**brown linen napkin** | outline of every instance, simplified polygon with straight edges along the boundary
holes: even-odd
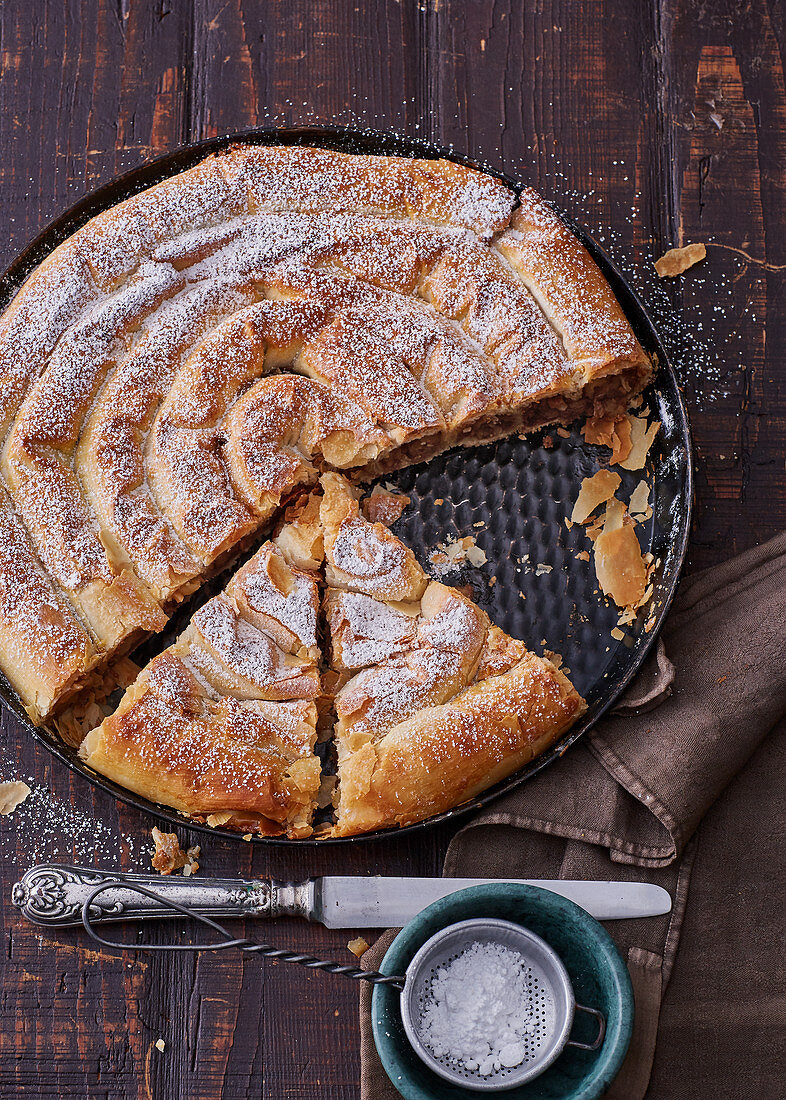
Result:
[[[626,960],[635,990],[636,1020],[629,1055],[607,1096],[613,1100],[641,1100],[650,1079],[661,1001],[674,963],[695,850],[693,835],[704,814],[786,711],[786,536],[785,532],[769,542],[715,568],[684,579],[662,634],[670,662],[662,649],[651,658],[615,714],[605,718],[560,761],[474,817],[450,842],[443,871],[449,877],[645,879],[666,887],[675,899],[672,913],[665,917],[612,922],[607,926]],[[372,1043],[369,987],[360,989],[361,1100],[396,1100],[398,1094],[385,1074]],[[363,957],[363,966],[376,969],[396,932],[388,930]]]

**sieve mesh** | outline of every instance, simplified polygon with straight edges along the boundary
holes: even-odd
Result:
[[[565,1044],[572,1024],[575,1002],[567,973],[557,954],[539,937],[511,921],[476,919],[458,923],[439,932],[423,945],[408,967],[401,1003],[402,1018],[408,1038],[418,1056],[435,1073],[454,1084],[478,1091],[493,1091],[511,1088],[538,1076],[556,1059]],[[480,1069],[470,1069],[447,1054],[436,1056],[426,1043],[423,1023],[426,1009],[431,1000],[432,985],[439,970],[458,958],[475,942],[503,946],[515,951],[522,957],[521,972],[524,976],[528,1001],[528,1031],[520,1038],[525,1051],[523,1062],[513,1067],[500,1066],[489,1074],[481,1074]]]

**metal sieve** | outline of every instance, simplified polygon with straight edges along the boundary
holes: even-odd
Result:
[[[602,1012],[576,1003],[568,974],[559,956],[543,939],[519,925],[505,920],[481,918],[463,921],[449,926],[431,937],[417,952],[407,968],[406,979],[401,996],[401,1014],[404,1028],[412,1048],[429,1069],[452,1084],[476,1091],[500,1091],[524,1084],[543,1073],[557,1058],[566,1045],[590,1051],[598,1050],[604,1041],[606,1022]],[[457,958],[475,942],[504,946],[520,954],[529,998],[528,1014],[529,1032],[521,1038],[526,1051],[523,1061],[515,1067],[501,1067],[486,1075],[467,1068],[447,1056],[436,1057],[423,1039],[424,1012],[431,999],[431,986],[438,970]],[[599,1033],[591,1044],[569,1039],[575,1011],[587,1013],[596,1019]]]

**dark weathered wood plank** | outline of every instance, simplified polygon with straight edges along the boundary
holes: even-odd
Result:
[[[677,208],[671,243],[695,240],[708,241],[708,260],[675,291],[688,330],[697,333],[711,351],[685,379],[693,416],[699,471],[699,502],[692,554],[696,564],[715,561],[770,536],[782,528],[786,509],[786,488],[782,459],[786,446],[786,423],[783,289],[786,274],[783,232],[786,144],[786,102],[783,75],[784,27],[778,7],[761,0],[744,6],[728,1],[709,10],[674,0],[663,5],[662,19],[671,45],[669,74],[674,86],[674,108],[669,120],[673,153],[672,184]]]
[[[3,198],[3,261],[7,261],[50,220],[93,186],[186,139],[187,101],[181,82],[191,25],[183,5],[114,3],[6,4],[0,10],[2,69],[0,76],[0,192]],[[168,975],[151,980],[146,959],[129,968],[127,960],[87,949],[83,935],[71,933],[56,938],[19,923],[8,903],[8,886],[28,860],[31,844],[21,837],[14,856],[4,845],[2,865],[2,926],[6,960],[0,1009],[0,1095],[42,1097],[67,1094],[101,1097],[151,1096],[160,1076],[150,1051],[171,1010],[155,998]],[[64,821],[60,836],[55,811],[40,844],[33,846],[38,860],[56,851],[62,861],[89,860],[91,818],[119,827],[118,807],[50,759],[3,714],[5,757],[10,761],[8,774],[26,775],[52,793],[52,802],[65,816],[82,815],[82,844],[70,853],[60,839],[74,834],[74,822]],[[119,866],[122,854],[101,843],[96,862]],[[180,1084],[171,1073],[156,1095],[176,1095]],[[137,816],[127,831],[141,837],[150,827]],[[176,959],[174,985],[182,985],[187,963]],[[7,980],[11,972],[19,976],[18,984]]]
[[[195,5],[194,28],[195,47],[191,93],[192,136],[205,137],[253,126],[326,124],[360,124],[384,129],[409,130],[416,121],[418,84],[417,49],[418,8],[412,2],[359,5],[352,0],[276,0],[262,5],[251,0],[199,0]]]

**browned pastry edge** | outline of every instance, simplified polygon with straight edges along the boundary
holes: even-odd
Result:
[[[547,660],[530,653],[510,670],[475,683],[443,706],[426,708],[390,730],[375,744],[370,741],[339,763],[340,798],[334,835],[343,836],[416,822],[461,805],[522,767],[560,737],[587,707],[563,673]]]

